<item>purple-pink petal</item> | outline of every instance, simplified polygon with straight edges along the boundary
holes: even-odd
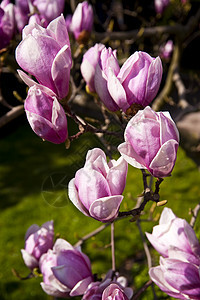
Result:
[[[123,198],[123,196],[119,195],[115,196],[112,196],[101,198],[98,199],[91,204],[89,211],[90,215],[94,218],[103,222],[110,222],[114,220],[117,217],[120,205]]]
[[[100,173],[95,170],[91,170],[89,173],[88,170],[83,168],[76,173],[75,180],[75,185],[78,190],[79,198],[80,200],[89,211],[90,206],[92,202],[98,199],[103,197],[110,196],[111,194],[109,186],[104,176]]]

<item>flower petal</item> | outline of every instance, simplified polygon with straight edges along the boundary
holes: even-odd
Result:
[[[36,260],[36,258],[29,254],[26,250],[22,249],[21,250],[22,256],[25,263],[28,268],[33,269],[37,267],[38,267],[39,263],[38,264],[38,260]]]
[[[149,273],[150,277],[155,284],[164,292],[168,294],[169,296],[181,299],[186,299],[185,297],[181,295],[179,291],[175,289],[170,285],[169,285],[165,279],[164,274],[164,272],[162,271],[160,266],[158,266],[156,267],[150,268]]]
[[[119,108],[120,108],[125,112],[129,106],[130,106],[128,102],[127,103],[126,95],[125,91],[119,80],[114,73],[110,66],[108,69],[108,74],[107,85],[110,95]]]
[[[162,71],[163,73],[162,67],[162,63],[160,59],[160,57],[156,57],[151,63],[149,67],[147,78],[145,95],[143,104],[142,102],[141,104],[144,106],[148,105],[154,98],[156,95],[159,89],[162,77]]]
[[[149,166],[150,171],[154,177],[163,177],[170,176],[174,166],[176,159],[176,155],[178,147],[178,142],[174,140],[169,140],[164,144],[162,145],[157,154]]]
[[[76,296],[83,295],[86,290],[87,289],[89,284],[92,282],[92,277],[90,276],[78,282],[73,288],[70,293],[70,295],[71,297]]]
[[[75,178],[74,178],[72,179],[71,179],[68,185],[68,192],[69,198],[72,202],[84,215],[89,216],[89,214],[87,210],[81,202],[79,198],[77,189],[76,189],[74,181],[75,181]]]
[[[92,170],[88,168],[82,168],[76,172],[75,179],[75,185],[78,191],[79,198],[82,203],[88,210],[90,209],[90,205],[96,200],[103,197],[110,196],[111,194],[109,186],[105,178],[102,174],[95,170]]]
[[[117,161],[114,166],[109,169],[108,174],[106,178],[108,182],[111,192],[112,195],[119,195],[123,193],[126,183],[126,178],[128,169],[128,165],[126,161],[122,158],[124,157],[120,157]]]
[[[56,93],[59,97],[61,99],[67,96],[69,88],[70,69],[72,64],[71,53],[70,49],[68,45],[64,45],[61,49],[57,54],[52,64],[51,72],[52,76],[56,89],[57,93]]]
[[[100,221],[105,222],[110,222],[114,220],[117,217],[120,205],[123,198],[123,196],[119,195],[115,196],[105,197],[104,198],[98,199],[91,204],[89,212],[92,217]]]
[[[115,111],[119,110],[119,108],[115,102],[113,100],[109,93],[107,85],[107,78],[105,78],[105,74],[104,73],[101,69],[98,63],[96,68],[95,75],[95,88],[96,92],[99,96],[101,100],[107,108],[111,111]]]
[[[142,169],[147,169],[145,165],[145,163],[143,159],[135,152],[130,143],[126,142],[124,142],[118,146],[118,150],[124,159],[131,165],[137,168]]]

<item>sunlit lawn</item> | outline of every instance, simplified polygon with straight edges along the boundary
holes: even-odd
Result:
[[[0,254],[0,299],[16,300],[37,299],[50,299],[42,290],[39,283],[41,279],[20,280],[13,274],[12,269],[16,270],[22,277],[26,277],[29,273],[22,260],[20,249],[24,247],[24,235],[27,229],[31,224],[35,223],[40,225],[49,220],[54,220],[55,231],[56,235],[66,239],[73,244],[77,242],[79,238],[101,225],[99,222],[84,216],[69,202],[67,195],[67,183],[73,177],[76,170],[83,166],[86,153],[88,149],[101,146],[100,142],[90,134],[84,135],[78,140],[73,142],[69,150],[65,149],[64,145],[55,145],[42,141],[33,133],[28,124],[23,123],[0,140],[0,191],[1,195],[0,230],[1,249]],[[194,208],[199,200],[199,192],[200,174],[192,160],[187,158],[183,150],[179,149],[177,162],[172,176],[164,180],[161,186],[161,200],[168,200],[167,206],[172,208],[177,215],[189,221],[191,217],[188,213],[190,208]],[[116,222],[115,228],[116,256],[117,268],[126,273],[132,286],[137,290],[148,280],[148,271],[146,267],[146,260],[140,235],[135,222],[129,222],[130,218]],[[111,267],[111,258],[109,245],[110,241],[109,227],[98,235],[85,242],[82,249],[90,257],[94,273],[103,274]],[[121,207],[121,211],[134,207],[136,198],[142,191],[141,172],[131,167],[128,173],[127,184],[124,194],[124,199]],[[141,222],[143,231],[151,231],[153,226],[156,222]],[[141,297],[141,299],[153,299],[151,287]],[[152,204],[149,202],[141,219],[146,219]],[[154,213],[154,217],[163,210],[159,206]],[[61,185],[56,186],[52,189],[52,178],[54,183],[61,182]],[[170,299],[159,292],[160,299]],[[198,221],[195,226],[198,230],[200,222]],[[157,261],[158,257],[156,255],[153,261]],[[199,238],[200,232],[196,231]]]

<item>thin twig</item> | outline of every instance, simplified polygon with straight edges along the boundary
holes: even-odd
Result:
[[[150,252],[147,244],[143,233],[142,230],[140,222],[140,220],[137,220],[136,222],[137,228],[138,226],[139,231],[143,244],[144,250],[146,255],[148,267],[150,269],[152,266],[152,261]]]
[[[69,116],[80,126],[80,132],[77,133],[77,134],[70,137],[68,138],[71,140],[73,140],[77,138],[84,133],[89,132],[96,133],[102,133],[108,135],[112,135],[117,137],[121,137],[123,136],[123,132],[119,131],[121,132],[110,131],[104,130],[100,128],[97,128],[92,125],[88,123],[84,120],[72,112],[68,106],[66,106],[64,107],[67,114]]]
[[[132,297],[132,300],[137,300],[142,293],[150,286],[151,286],[152,282],[152,280],[149,280],[149,281],[145,283],[142,287],[143,288],[139,288],[141,289]]]
[[[112,222],[111,225],[111,246],[112,262],[112,271],[114,272],[116,271],[115,258],[115,249],[114,234],[114,222]]]
[[[21,280],[25,280],[30,279],[36,277],[33,272],[29,273],[27,276],[23,277],[13,268],[12,267],[12,271],[13,275]]]
[[[151,176],[147,173],[146,173],[145,169],[141,169],[143,177],[143,181],[144,189],[145,191],[148,187],[147,180],[147,177]]]
[[[200,203],[198,203],[195,208],[191,211],[192,213],[192,217],[190,223],[191,226],[194,227],[198,214],[200,210]]]
[[[106,228],[111,224],[109,223],[105,223],[107,224],[104,224],[99,227],[93,231],[86,235],[81,238],[74,246],[74,247],[78,247],[82,245],[83,243],[83,242],[96,235]]]

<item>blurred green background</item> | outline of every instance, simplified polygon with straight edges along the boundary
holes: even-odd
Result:
[[[101,223],[83,215],[71,204],[67,196],[67,184],[74,175],[77,169],[83,166],[86,154],[89,149],[103,146],[92,134],[86,134],[72,143],[70,149],[66,150],[64,145],[55,145],[48,142],[44,142],[34,134],[23,116],[20,122],[9,125],[9,131],[0,139],[0,191],[1,197],[0,203],[1,207],[0,216],[0,239],[1,243],[0,258],[0,300],[52,299],[46,295],[40,287],[41,278],[33,278],[29,280],[21,280],[13,274],[17,272],[21,277],[25,277],[30,273],[22,261],[20,249],[24,248],[24,235],[29,226],[35,223],[40,225],[49,220],[54,220],[55,231],[56,235],[66,239],[73,245],[83,236],[101,225]],[[160,196],[162,200],[168,199],[167,206],[173,209],[176,215],[189,221],[191,217],[189,213],[190,208],[194,208],[199,201],[199,194],[200,174],[194,162],[179,148],[177,162],[171,177],[165,179],[161,186]],[[116,260],[117,269],[128,277],[130,286],[136,291],[149,279],[145,253],[142,242],[136,223],[129,222],[129,218],[115,222]],[[84,243],[82,249],[91,258],[93,273],[97,273],[99,277],[111,268],[110,233],[109,227],[102,232]],[[127,183],[124,193],[124,198],[121,208],[121,212],[135,206],[137,197],[142,191],[142,179],[140,170],[130,167],[128,172]],[[153,226],[158,223],[154,221],[147,222],[143,221],[141,225],[143,231],[151,232]],[[151,286],[141,295],[140,299],[153,299]],[[147,220],[152,203],[146,206],[142,219]],[[153,264],[156,265],[158,261],[158,254],[150,247],[153,257]],[[156,288],[158,299],[171,299]],[[158,217],[163,208],[157,207],[153,216]],[[199,226],[200,222],[197,220],[195,228],[198,237],[200,237]],[[52,186],[52,180],[56,186]]]

